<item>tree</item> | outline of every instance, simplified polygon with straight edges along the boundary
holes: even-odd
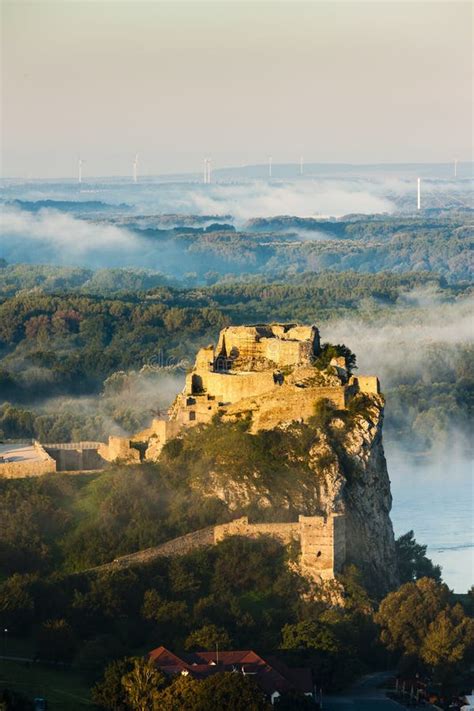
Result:
[[[414,538],[414,532],[411,530],[400,536],[396,541],[396,550],[400,579],[402,583],[414,581],[423,577],[432,578],[438,582],[441,582],[441,569],[439,565],[434,565],[430,559],[426,557],[427,546],[418,544]]]
[[[165,676],[156,666],[152,660],[136,658],[133,663],[133,668],[123,676],[121,682],[125,692],[125,699],[133,711],[159,711],[159,695],[158,688],[165,685]]]
[[[0,585],[0,625],[11,630],[16,634],[20,633],[27,629],[33,621],[35,613],[35,601],[31,589],[35,578],[30,575],[23,576],[16,573]]]
[[[124,658],[111,662],[105,669],[103,679],[97,683],[92,689],[91,694],[93,702],[100,708],[112,711],[123,711],[127,710],[126,693],[122,683],[122,678],[131,671],[134,659],[130,658]]]
[[[333,358],[344,357],[346,368],[349,374],[351,374],[353,370],[357,368],[356,361],[356,356],[348,347],[343,344],[334,345],[329,343],[324,343],[321,347],[319,355],[315,361],[315,365],[318,369],[322,370],[327,368]]]
[[[272,708],[266,701],[263,693],[252,678],[239,673],[221,672],[205,679],[199,684],[196,711],[214,711],[222,709],[228,709],[234,711],[266,711]]]
[[[318,620],[307,620],[292,624],[288,624],[283,627],[282,632],[282,649],[316,649],[331,654],[337,654],[341,652],[341,644],[333,627]]]
[[[374,619],[381,626],[381,641],[391,650],[399,650],[405,654],[419,657],[422,646],[430,626],[441,612],[449,605],[449,591],[446,585],[440,584],[429,578],[422,578],[414,582],[410,582],[403,585],[396,591],[388,594],[382,602]]]
[[[421,658],[428,664],[436,669],[443,669],[444,671],[457,665],[466,659],[468,652],[474,652],[474,620],[466,616],[461,606],[458,604],[453,607],[444,609],[429,626],[420,651]]]
[[[159,692],[157,699],[159,711],[180,711],[184,709],[187,711],[196,711],[200,689],[200,682],[189,676],[180,675],[175,677],[170,685],[163,690]]]
[[[73,632],[68,622],[64,619],[53,619],[45,621],[40,629],[37,639],[37,653],[40,658],[50,661],[69,662],[73,658],[76,647],[76,640]]]
[[[185,624],[188,617],[188,609],[187,604],[183,601],[170,601],[163,599],[155,589],[145,591],[142,609],[142,616],[147,620],[153,621],[157,623],[165,625],[176,624]]]
[[[208,624],[192,632],[187,638],[185,642],[185,648],[188,650],[192,649],[199,650],[205,650],[210,651],[215,650],[217,646],[222,650],[232,648],[232,643],[231,638],[225,629],[212,624]]]

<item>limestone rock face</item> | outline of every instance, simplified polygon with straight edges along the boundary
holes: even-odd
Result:
[[[238,511],[250,506],[261,510],[267,517],[272,508],[294,510],[306,516],[344,514],[346,535],[345,564],[354,564],[362,573],[367,587],[377,594],[383,594],[397,586],[398,580],[394,536],[390,515],[392,501],[389,478],[382,443],[383,400],[380,395],[372,394],[364,396],[364,412],[353,417],[349,424],[337,418],[333,419],[326,432],[309,422],[312,439],[306,458],[301,463],[302,476],[279,486],[278,493],[269,487],[264,477],[260,478],[258,471],[244,480],[235,480],[215,471],[209,472],[205,481],[198,484],[202,494],[220,498],[231,510]],[[272,412],[272,420],[264,423],[282,429],[291,428],[294,412],[289,409],[287,422],[282,409]],[[259,399],[254,400],[253,421],[261,424],[263,415],[258,408]],[[282,480],[289,475],[283,465],[280,473]],[[290,450],[284,456],[293,456]],[[302,406],[301,415],[305,414]]]
[[[383,402],[381,396],[371,395],[371,404],[364,415],[358,415],[344,438],[342,445],[342,457],[324,467],[324,484],[321,491],[320,500],[321,509],[326,513],[344,513],[346,521],[346,562],[355,564],[364,574],[366,581],[371,581],[375,589],[388,590],[396,586],[398,582],[394,536],[390,515],[392,500],[389,477],[382,442]],[[328,444],[326,454],[331,449]]]
[[[315,516],[344,515],[346,540],[345,553],[346,563],[355,563],[374,590],[383,593],[398,584],[393,528],[390,519],[391,499],[390,486],[382,442],[383,403],[377,376],[351,375],[344,356],[336,356],[329,362],[319,359],[322,353],[318,328],[291,323],[228,327],[222,330],[216,347],[211,345],[198,351],[194,366],[187,375],[185,387],[170,408],[168,420],[153,420],[152,427],[133,438],[146,446],[144,460],[157,461],[168,440],[183,436],[187,428],[210,424],[216,416],[223,423],[249,422],[248,436],[267,437],[271,447],[274,430],[280,439],[280,450],[269,471],[245,460],[245,447],[234,452],[221,467],[211,465],[191,483],[203,496],[220,498],[231,511],[262,511],[270,521],[272,509],[288,516]],[[131,454],[123,444],[115,449],[122,459]],[[315,412],[326,409],[330,416],[315,417]]]

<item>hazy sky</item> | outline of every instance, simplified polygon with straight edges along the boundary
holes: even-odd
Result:
[[[130,175],[133,156],[138,151],[142,173],[200,170],[203,156],[211,155],[215,167],[265,162],[271,153],[274,163],[296,161],[302,153],[308,162],[446,161],[471,158],[472,90],[471,86],[472,10],[470,3],[446,2],[236,2],[82,1],[4,0],[2,58],[3,176],[56,177],[74,175],[79,155],[85,160],[84,172],[89,175]]]

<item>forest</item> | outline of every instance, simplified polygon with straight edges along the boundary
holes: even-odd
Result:
[[[474,395],[473,352],[468,336],[472,301],[465,218],[453,215],[421,219],[359,218],[324,222],[284,218],[250,221],[244,232],[192,222],[184,229],[165,224],[141,230],[140,240],[185,252],[178,269],[167,253],[159,268],[77,266],[0,262],[0,440],[78,441],[136,432],[173,401],[199,347],[213,343],[225,325],[278,321],[316,323],[324,343],[344,344],[356,354],[354,369],[379,375],[386,404],[384,441],[421,457],[455,445],[468,450]],[[312,589],[290,564],[297,551],[283,548],[273,539],[228,539],[215,547],[125,570],[92,570],[120,555],[158,544],[185,533],[241,515],[266,518],[252,500],[232,512],[219,498],[199,495],[210,466],[222,480],[242,481],[252,472],[256,485],[272,490],[271,518],[285,522],[301,512],[297,491],[307,476],[307,445],[314,433],[307,424],[250,437],[244,426],[214,422],[203,435],[199,427],[166,448],[159,463],[130,467],[115,465],[100,473],[0,481],[0,625],[9,631],[15,649],[45,665],[60,659],[98,709],[136,709],[129,695],[136,679],[148,677],[142,656],[159,643],[177,649],[248,647],[265,653],[276,650],[288,664],[308,666],[327,691],[341,688],[363,672],[398,664],[404,674],[423,673],[447,693],[464,687],[474,648],[473,592],[455,596],[442,581],[442,574],[410,530],[396,540],[401,587],[382,598],[364,584],[363,572],[349,566],[341,577],[345,599],[342,608],[328,604],[328,590]],[[153,675],[146,708],[175,709],[185,700],[194,711],[209,711],[217,699],[233,693],[246,702],[245,710],[268,708],[249,681],[237,689],[224,678],[198,689]],[[12,691],[5,708],[31,709],[23,696]],[[312,709],[303,699],[289,699],[280,708]],[[282,451],[293,453],[285,462],[285,477],[279,478]],[[222,472],[218,465],[227,451]]]
[[[256,275],[266,278],[285,278],[306,272],[336,272],[355,271],[362,274],[374,274],[382,271],[396,274],[432,271],[454,284],[470,281],[473,273],[471,221],[470,210],[422,216],[382,215],[373,216],[357,215],[336,219],[323,219],[284,217],[251,220],[236,226],[226,221],[226,216],[197,225],[185,217],[171,216],[175,226],[163,223],[163,216],[118,216],[83,215],[79,208],[75,217],[68,213],[65,219],[58,210],[27,211],[9,204],[6,209],[6,226],[2,255],[9,263],[62,264],[68,270],[73,265],[81,268],[69,272],[71,278],[84,279],[86,269],[129,267],[151,269],[170,279],[186,280],[189,285],[198,285],[243,275]],[[52,231],[67,229],[52,242],[48,236]],[[82,235],[80,249],[68,233]],[[30,233],[44,231],[45,239],[31,238]],[[8,230],[10,221],[15,231],[10,237]]]
[[[332,273],[306,274],[283,281],[252,277],[218,282],[211,286],[192,287],[155,285],[147,289],[153,276],[138,270],[102,270],[92,273],[87,270],[23,265],[9,265],[0,270],[0,281],[6,293],[0,306],[0,431],[4,438],[36,437],[42,442],[106,438],[111,431],[133,432],[148,424],[153,410],[168,406],[179,389],[199,347],[216,341],[219,330],[229,324],[274,321],[315,322],[321,330],[323,341],[337,323],[357,323],[356,352],[364,329],[381,330],[387,338],[405,325],[419,323],[421,329],[434,319],[429,313],[435,303],[440,315],[450,309],[454,321],[466,322],[472,291],[470,286],[448,285],[445,280],[430,273],[386,274]],[[456,342],[446,343],[434,323],[427,332],[426,343],[410,353],[417,361],[410,371],[409,360],[383,354],[387,362],[386,372],[379,373],[387,402],[386,438],[410,438],[410,447],[425,450],[434,442],[449,438],[453,428],[467,441],[473,398],[472,346],[462,338],[462,324]],[[29,288],[17,288],[20,281]]]

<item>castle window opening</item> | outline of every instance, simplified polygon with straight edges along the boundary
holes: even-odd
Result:
[[[194,411],[190,411],[189,414],[189,420],[191,421],[195,421],[196,419],[196,412]]]
[[[282,385],[284,381],[284,377],[282,373],[279,371],[278,371],[273,374],[273,379],[275,384]]]
[[[318,558],[321,557],[321,553],[322,555],[321,551],[318,551],[317,556]]]

